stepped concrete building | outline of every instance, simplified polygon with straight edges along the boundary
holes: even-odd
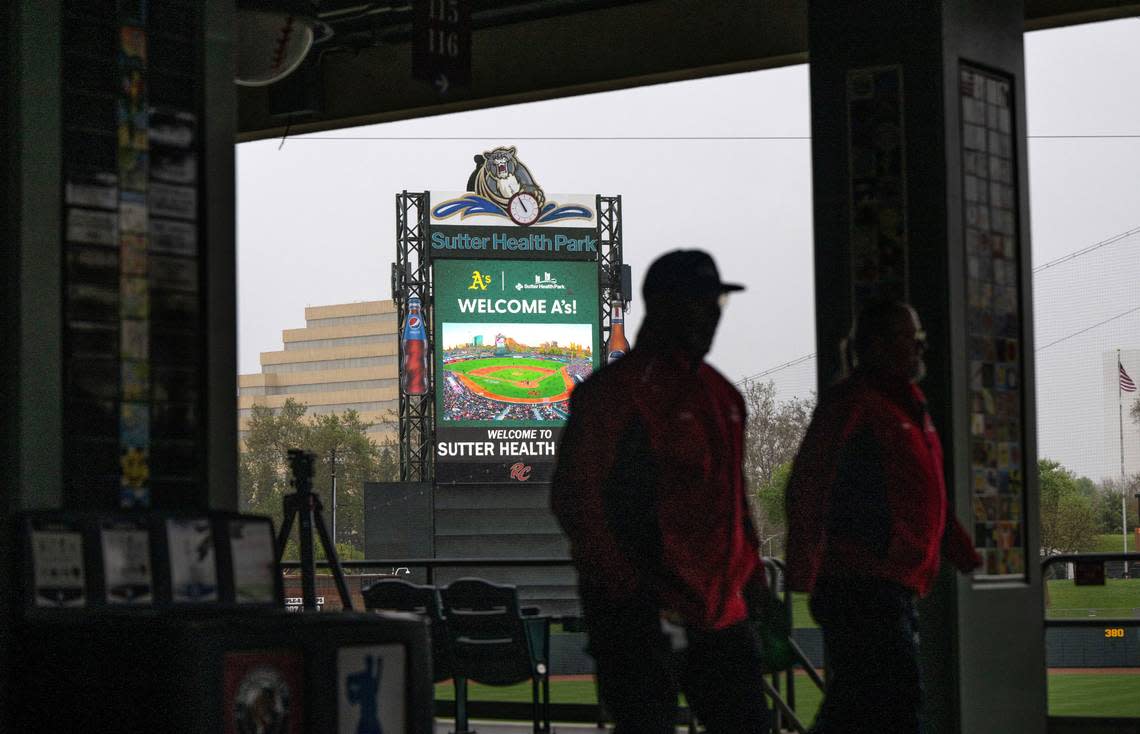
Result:
[[[362,420],[375,424],[368,434],[378,442],[395,438],[398,401],[397,328],[395,308],[391,300],[309,307],[305,309],[306,327],[282,330],[283,350],[260,353],[261,373],[239,375],[238,388],[239,430],[243,439],[253,405],[280,408],[289,397],[308,406],[307,415],[339,413],[355,408]]]

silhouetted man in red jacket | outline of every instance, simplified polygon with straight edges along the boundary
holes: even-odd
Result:
[[[870,303],[859,315],[851,338],[855,371],[823,394],[793,467],[785,498],[788,516],[787,579],[790,589],[811,593],[811,612],[822,628],[829,677],[825,697],[812,731],[821,734],[918,734],[921,730],[922,689],[917,656],[916,598],[928,593],[944,556],[965,573],[981,564],[968,534],[948,510],[940,441],[917,383],[924,375],[925,335],[915,311],[906,303],[885,300]]]
[[[722,282],[711,257],[698,250],[668,252],[651,265],[642,288],[647,313],[634,350],[600,371],[572,392],[570,418],[562,438],[552,491],[552,507],[571,543],[591,653],[595,659],[601,697],[615,720],[617,734],[674,732],[678,687],[709,732],[747,734],[769,731],[764,701],[758,643],[749,623],[745,596],[765,584],[757,540],[751,524],[742,471],[745,407],[741,396],[723,376],[703,362],[718,324],[724,294],[742,287]]]

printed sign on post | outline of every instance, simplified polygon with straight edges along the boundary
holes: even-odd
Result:
[[[236,603],[270,603],[275,601],[275,577],[276,571],[274,541],[270,526],[267,522],[239,520],[229,522],[230,545],[235,599]]]
[[[106,601],[110,604],[148,604],[153,601],[153,593],[149,535],[146,528],[127,523],[119,524],[111,523],[101,527],[101,539],[104,573]]]
[[[440,94],[445,94],[452,85],[469,86],[471,82],[471,0],[425,0],[413,4],[413,77],[431,83]]]
[[[86,591],[82,535],[79,531],[55,530],[33,530],[31,538],[35,589],[35,605],[39,607],[81,607],[86,605]]]
[[[214,543],[210,521],[206,518],[188,519],[167,519],[167,534],[172,591],[172,600],[176,603],[196,603],[218,601],[218,590]]]

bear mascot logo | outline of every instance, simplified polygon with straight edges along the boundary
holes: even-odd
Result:
[[[515,146],[497,148],[474,156],[476,167],[468,179],[467,190],[487,199],[505,209],[512,196],[520,191],[529,193],[535,196],[540,208],[545,204],[545,196],[543,190],[536,182],[526,165],[517,159]]]

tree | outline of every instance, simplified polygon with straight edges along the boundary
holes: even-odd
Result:
[[[1120,479],[1105,478],[1097,487],[1097,493],[1094,506],[1098,524],[1098,533],[1121,533],[1121,519],[1122,491]],[[1129,529],[1137,526],[1136,504],[1134,496],[1136,492],[1140,490],[1140,475],[1131,476],[1123,490],[1125,508],[1128,518]]]
[[[279,526],[281,518],[281,498],[287,491],[287,474],[286,453],[289,448],[305,446],[306,431],[303,420],[307,407],[290,398],[277,411],[265,406],[253,405],[239,464],[239,500],[244,511],[273,516]]]
[[[239,499],[244,510],[273,517],[279,528],[282,518],[282,497],[291,491],[286,455],[289,448],[302,448],[315,453],[314,488],[321,496],[325,509],[325,522],[331,526],[332,506],[331,488],[332,468],[335,460],[337,481],[337,544],[339,553],[345,557],[360,557],[363,552],[363,485],[365,481],[395,480],[397,472],[394,444],[389,440],[379,445],[366,433],[374,424],[362,421],[355,410],[343,413],[306,416],[307,406],[290,398],[277,410],[262,406],[253,407],[239,463]]]
[[[786,531],[785,520],[785,491],[793,463],[789,461],[778,466],[767,483],[756,488],[753,493],[753,512],[757,519],[757,530],[764,554],[773,556],[778,548],[782,552],[784,545],[783,537]]]
[[[1091,497],[1085,492],[1078,477],[1059,463],[1048,459],[1039,459],[1038,466],[1040,489],[1041,545],[1044,553],[1060,552],[1065,553],[1078,552],[1090,548],[1098,529]]]
[[[783,548],[782,538],[785,530],[783,493],[790,471],[791,463],[807,429],[814,406],[813,398],[777,401],[774,381],[760,382],[753,381],[746,384],[743,390],[748,416],[745,444],[744,471],[751,488],[754,522],[762,543],[779,540],[769,550],[774,553]]]

